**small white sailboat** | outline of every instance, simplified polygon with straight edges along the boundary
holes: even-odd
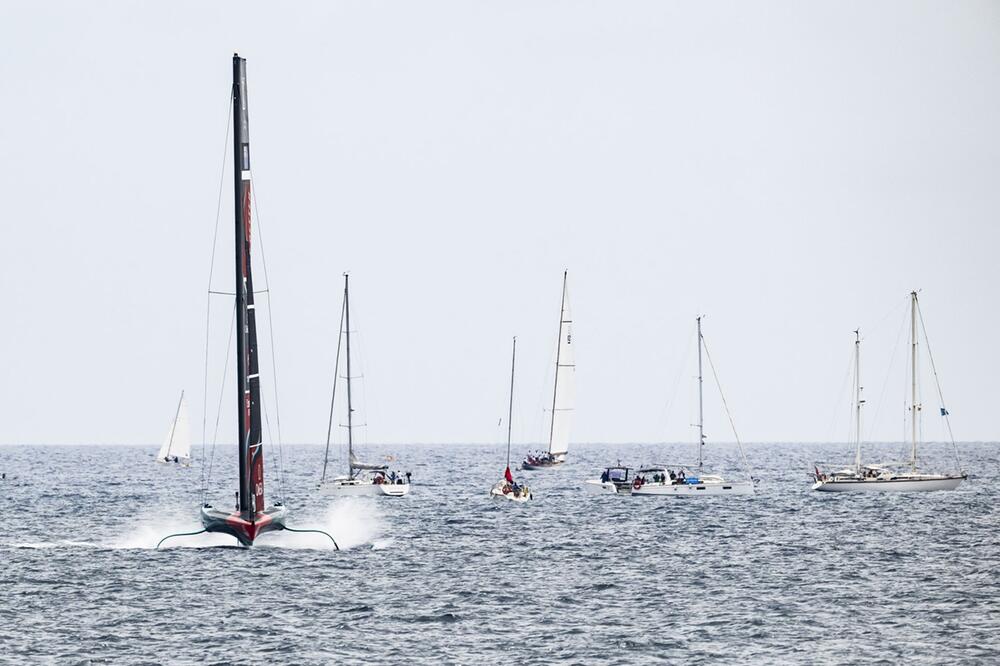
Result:
[[[855,457],[853,465],[831,473],[825,473],[814,463],[814,490],[824,492],[903,492],[945,490],[954,490],[968,477],[964,471],[943,474],[921,473],[918,469],[918,438],[919,422],[922,406],[919,401],[918,378],[918,341],[917,322],[923,320],[920,316],[917,292],[911,292],[910,314],[911,378],[911,401],[908,407],[911,424],[911,453],[909,463],[862,464],[861,414],[864,403],[860,378],[860,335],[857,329],[855,344],[853,398]],[[947,421],[949,413],[946,408],[938,385],[938,395],[941,401],[940,413]],[[955,443],[952,438],[957,470],[961,468]],[[936,378],[936,373],[931,356],[931,367]]]
[[[361,462],[355,454],[353,431],[357,426],[353,421],[351,350],[351,338],[349,292],[349,276],[345,274],[340,336],[338,340],[334,386],[332,394],[323,469],[318,489],[325,494],[340,496],[401,497],[409,493],[411,476],[409,472],[404,474],[389,470],[387,465]],[[347,474],[327,479],[329,456],[341,346],[341,341],[345,342],[346,382],[346,424],[348,451],[347,449]]]
[[[490,491],[490,496],[495,499],[524,503],[532,498],[531,490],[525,485],[517,483],[511,472],[510,464],[514,379],[514,374],[516,355],[516,336],[513,340],[508,420],[506,466],[503,478],[493,485]]]
[[[698,360],[698,393],[699,403],[698,440],[697,444],[698,462],[696,469],[691,469],[684,465],[649,466],[639,469],[633,479],[631,493],[635,496],[655,496],[659,495],[682,496],[725,495],[753,495],[755,491],[754,484],[738,435],[736,440],[748,476],[747,480],[734,481],[728,480],[717,474],[704,474],[703,451],[705,443],[703,397],[702,355],[704,343],[701,327],[701,316],[697,320]]]
[[[572,342],[572,319],[569,306],[567,281],[568,271],[564,271],[556,361],[548,444],[547,450],[526,455],[522,463],[522,470],[535,470],[549,468],[563,463],[566,459],[573,413],[575,404],[575,363]]]
[[[184,395],[182,390],[173,420],[156,457],[156,462],[163,464],[175,464],[187,467],[191,465],[191,432],[187,406]]]

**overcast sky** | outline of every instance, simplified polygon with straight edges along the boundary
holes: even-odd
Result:
[[[510,337],[518,335],[518,438],[538,441],[550,391],[562,270],[570,269],[578,400],[572,441],[682,441],[693,437],[694,317],[705,313],[705,332],[741,437],[752,442],[846,439],[846,380],[854,328],[862,327],[869,438],[901,439],[905,350],[896,347],[908,292],[917,288],[957,439],[996,440],[1000,264],[1000,5],[994,2],[456,2],[172,3],[7,3],[0,26],[0,282],[4,309],[0,331],[0,443],[158,443],[185,388],[200,439],[208,277],[226,135],[232,52],[247,57],[254,180],[270,281],[283,439],[313,443],[324,438],[344,271],[351,271],[359,341],[363,341],[368,440],[400,443],[496,441],[506,400]],[[232,289],[232,184],[226,169],[214,289]],[[210,421],[215,419],[230,300],[216,297],[210,344]],[[731,440],[711,379],[705,383],[709,438]],[[223,410],[220,440],[233,441],[235,416]],[[939,407],[927,382],[928,414]]]

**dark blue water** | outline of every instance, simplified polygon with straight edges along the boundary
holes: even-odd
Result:
[[[961,454],[973,477],[956,492],[885,495],[810,493],[807,475],[812,459],[844,459],[844,446],[761,445],[747,449],[761,483],[756,498],[642,498],[590,496],[580,486],[606,463],[664,460],[655,446],[576,446],[562,469],[527,474],[536,499],[526,505],[496,504],[486,494],[501,471],[502,452],[496,447],[396,446],[400,468],[414,471],[414,491],[403,500],[332,500],[312,493],[323,452],[317,447],[285,447],[284,487],[293,526],[328,528],[345,549],[334,553],[320,536],[280,534],[263,536],[253,550],[208,546],[236,543],[221,536],[187,538],[160,552],[151,547],[169,532],[197,528],[201,470],[157,467],[152,447],[0,447],[4,517],[0,541],[0,662],[295,663],[402,663],[717,663],[997,663],[1000,659],[1000,516],[997,485],[1000,449],[996,444],[964,444]],[[233,488],[223,478],[214,481],[209,500],[227,507]],[[733,464],[732,450],[715,451],[721,470]],[[269,492],[277,489],[275,469],[269,467]],[[220,470],[233,462],[219,452]],[[387,451],[371,446],[371,458]]]

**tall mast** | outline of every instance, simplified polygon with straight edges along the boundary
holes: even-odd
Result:
[[[564,277],[562,291],[557,344],[557,351],[553,391],[552,407],[550,417],[550,434],[548,447],[551,454],[556,415],[561,351],[566,298],[567,280],[568,270],[564,270]]]
[[[506,465],[508,469],[510,465],[511,438],[512,426],[512,414],[515,370],[516,350],[516,336],[513,338],[512,351],[511,376],[509,398],[508,424],[507,443],[507,456]]]
[[[184,391],[182,390],[175,413],[175,417],[172,424],[171,428],[165,457],[169,457],[170,452],[176,431],[177,421],[179,417],[181,406],[183,403]]]
[[[911,456],[911,470],[916,472],[917,456],[918,422],[918,414],[922,407],[918,404],[917,385],[918,368],[917,363],[918,359],[917,348],[917,291],[912,291],[911,296],[911,424],[912,430],[911,439],[912,443]]]
[[[350,335],[349,293],[348,288],[349,276],[345,273],[344,302],[345,334],[346,360],[347,415],[348,449],[349,477],[353,477],[353,438],[352,415],[351,368]]]
[[[235,283],[237,347],[237,395],[239,482],[239,512],[250,512],[250,500],[251,494],[249,461],[250,399],[247,357],[248,338],[247,323],[247,256],[246,247],[249,212],[250,180],[248,119],[245,60],[234,54],[233,59],[233,83],[232,87],[234,183],[235,259]]]
[[[698,446],[698,469],[701,473],[703,464],[703,449],[705,437],[703,426],[703,387],[702,364],[702,349],[703,339],[701,329],[701,321],[702,317],[698,316],[696,320],[697,324],[698,350],[698,380],[699,410],[698,429],[699,433]]]
[[[343,339],[343,335],[344,317],[346,304],[346,299],[342,304],[341,317],[338,330],[338,341],[335,361],[333,386],[332,390],[325,449],[323,470],[321,477],[321,484],[325,479],[325,475],[327,470],[334,412],[336,390],[338,381],[341,346]]]
[[[855,367],[854,372],[855,394],[855,427],[856,451],[855,462],[856,472],[860,474],[861,468],[861,407],[864,401],[861,399],[860,360],[860,338],[859,329],[856,329],[855,354]]]

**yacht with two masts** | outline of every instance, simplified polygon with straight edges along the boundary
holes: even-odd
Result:
[[[919,308],[918,295],[915,291],[910,293],[910,402],[907,409],[910,422],[911,436],[909,460],[904,462],[864,463],[862,459],[862,408],[864,404],[860,375],[860,354],[861,340],[859,331],[855,330],[852,402],[852,426],[855,449],[853,465],[828,473],[821,470],[818,463],[813,465],[814,490],[824,492],[903,492],[945,490],[955,490],[968,476],[962,470],[941,391]],[[941,405],[940,414],[945,421],[955,457],[956,471],[945,473],[926,473],[918,468],[918,450],[920,421],[922,409],[918,384],[919,339],[918,321],[923,334]]]

